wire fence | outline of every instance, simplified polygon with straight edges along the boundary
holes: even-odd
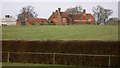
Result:
[[[32,52],[0,52],[1,53],[7,53],[7,62],[10,62],[10,55],[11,53],[14,54],[12,53],[17,54],[30,54],[43,55],[52,55],[53,56],[52,59],[52,63],[55,64],[56,60],[56,55],[62,55],[75,56],[84,56],[97,57],[108,57],[109,61],[108,59],[108,65],[110,68],[111,64],[111,57],[120,57],[119,55],[102,55],[88,54],[77,54],[63,53],[46,53]]]

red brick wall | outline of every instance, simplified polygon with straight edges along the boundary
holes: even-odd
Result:
[[[52,21],[56,23],[58,22],[57,18],[53,18]]]
[[[62,22],[65,23],[67,22],[67,19],[66,18],[62,18]]]
[[[20,21],[18,21],[16,22],[18,26],[21,26],[22,25]]]

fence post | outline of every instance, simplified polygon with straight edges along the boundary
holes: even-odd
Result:
[[[9,53],[8,51],[7,62],[9,62]]]
[[[111,64],[111,56],[109,54],[109,64],[108,64],[110,68]]]
[[[55,64],[55,57],[56,53],[53,53],[53,64]]]

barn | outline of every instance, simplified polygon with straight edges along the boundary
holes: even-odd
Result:
[[[59,9],[52,13],[52,14],[49,18],[48,20],[52,23],[55,23],[56,25],[65,24],[71,24],[69,23],[76,24],[91,24],[95,22],[95,20],[94,16],[90,13],[86,13],[86,11],[84,8],[83,12],[74,14],[69,14],[65,12],[61,12],[61,8],[57,8]]]

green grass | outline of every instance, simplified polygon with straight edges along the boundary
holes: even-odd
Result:
[[[118,40],[118,26],[116,25],[108,25],[104,26],[96,25],[72,25],[66,26],[68,25],[64,26],[49,26],[45,25],[47,26],[3,26],[2,29],[2,39],[5,40]]]

